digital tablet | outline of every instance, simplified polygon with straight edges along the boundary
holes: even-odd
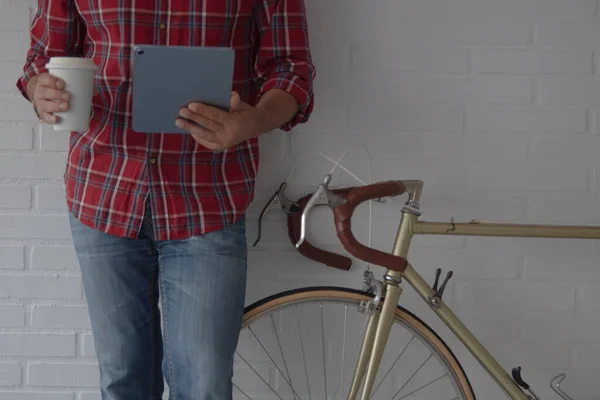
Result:
[[[234,61],[234,52],[233,48],[213,47],[145,45],[136,45],[133,49],[132,59],[133,63],[132,80],[132,129],[137,132],[157,133],[188,133],[175,125],[180,109],[195,101],[218,107],[225,110],[229,109],[232,88]]]

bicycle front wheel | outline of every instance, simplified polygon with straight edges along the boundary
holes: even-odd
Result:
[[[246,308],[235,362],[233,382],[234,399],[307,399],[311,400],[346,399],[366,329],[368,316],[364,306],[373,296],[365,292],[346,288],[328,287],[311,287],[282,292],[254,303]],[[472,388],[458,360],[439,336],[420,319],[398,305],[393,326],[370,399],[409,400],[475,400]]]

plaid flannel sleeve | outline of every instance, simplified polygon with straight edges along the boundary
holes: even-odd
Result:
[[[295,125],[308,121],[314,105],[313,81],[316,75],[311,56],[304,0],[259,0],[256,15],[260,39],[260,44],[256,58],[255,71],[261,83],[259,97],[268,91],[276,88],[284,90],[294,96],[300,106],[298,113],[289,121],[279,128],[285,131],[290,131]]]
[[[22,75],[18,78],[16,85],[21,94],[27,98],[27,84],[32,77],[47,71],[46,65],[52,56],[82,56],[85,35],[84,26],[78,14],[73,0],[38,0],[38,6],[30,27],[30,46],[27,53]]]

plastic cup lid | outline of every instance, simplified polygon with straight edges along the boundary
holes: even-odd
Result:
[[[92,60],[87,58],[73,57],[52,57],[48,63],[46,64],[46,68],[63,68],[86,69],[96,69],[97,67]]]

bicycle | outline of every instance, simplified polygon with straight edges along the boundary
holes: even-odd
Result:
[[[510,375],[459,319],[443,300],[444,289],[452,275],[451,270],[440,284],[441,269],[437,269],[432,288],[406,259],[414,235],[445,235],[514,237],[600,239],[600,226],[579,226],[485,223],[474,221],[462,223],[421,221],[420,202],[424,182],[417,180],[389,181],[339,189],[329,189],[330,173],[314,192],[294,202],[285,197],[285,182],[280,186],[260,215],[260,221],[269,208],[280,207],[287,214],[290,240],[303,255],[313,260],[341,270],[349,270],[351,262],[349,258],[313,246],[306,239],[307,216],[315,207],[324,206],[332,208],[338,237],[344,248],[357,259],[386,268],[382,280],[376,280],[371,270],[365,272],[363,290],[340,287],[308,287],[282,292],[261,300],[247,307],[244,314],[240,348],[247,344],[256,353],[245,357],[237,353],[238,365],[257,373],[262,389],[243,390],[234,380],[235,396],[251,399],[253,393],[262,398],[324,398],[369,399],[381,395],[392,395],[391,400],[448,398],[470,400],[475,398],[471,384],[455,355],[439,335],[419,318],[398,304],[402,291],[401,282],[408,282],[493,379],[506,395],[515,400],[540,399],[522,377],[520,367],[514,368]],[[408,197],[401,210],[401,216],[392,252],[386,253],[364,245],[357,240],[352,231],[351,219],[357,206],[369,200],[381,201],[407,193]],[[419,342],[423,347],[409,360],[417,360],[417,369],[406,375],[402,385],[382,385],[398,363],[412,345]],[[349,360],[346,360],[349,310],[355,310],[364,319]],[[344,321],[343,338],[325,341],[326,322],[336,318]],[[413,335],[403,346],[389,345],[397,336],[390,332],[398,327]],[[572,400],[559,386],[566,375],[561,373],[549,382],[553,391],[565,400]],[[434,379],[426,382],[413,379],[424,370],[433,371]],[[383,360],[394,349],[401,349],[398,357],[385,360],[391,366],[384,375]],[[264,333],[277,343],[269,348],[257,333]],[[287,343],[299,335],[300,354]],[[258,370],[268,362],[273,363],[266,378]],[[341,304],[344,315],[328,312],[329,308]],[[314,341],[318,350],[306,352],[306,344]],[[290,362],[289,354],[302,356],[297,364]],[[341,357],[341,369],[331,366],[337,356]],[[324,376],[316,378],[314,370],[322,365]],[[300,320],[316,320],[303,330]],[[302,310],[317,304],[317,311],[304,312],[302,319]],[[439,362],[438,369],[428,366],[433,358]],[[351,367],[350,380],[346,391],[344,381]],[[334,376],[341,379],[339,384],[332,383]],[[292,372],[299,374],[300,379],[292,379]],[[446,396],[451,389],[455,392],[451,397]],[[320,323],[322,333],[317,332]]]

